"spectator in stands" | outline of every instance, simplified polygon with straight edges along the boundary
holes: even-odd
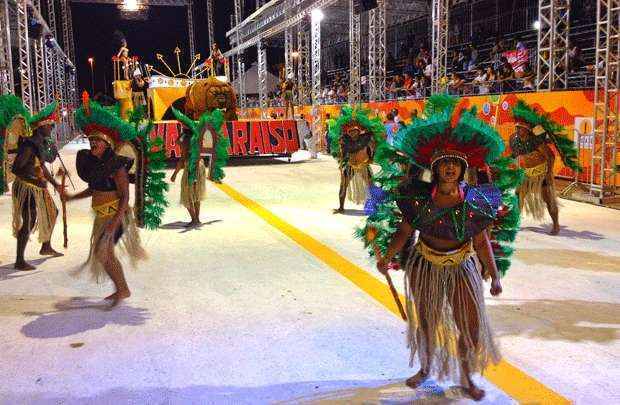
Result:
[[[453,60],[453,70],[460,72],[466,70],[467,62],[464,52],[460,51],[456,54],[456,56]]]
[[[448,83],[448,89],[450,94],[457,95],[462,94],[463,90],[463,87],[465,83],[460,74],[456,73],[452,73],[450,81]]]
[[[531,91],[535,90],[535,84],[534,86],[533,76],[525,78],[524,79],[523,86],[523,90],[527,91]]]
[[[386,140],[389,145],[393,145],[393,138],[396,133],[398,130],[398,125],[394,120],[394,115],[390,112],[389,112],[386,117],[386,122],[384,123],[386,131]]]
[[[487,83],[487,75],[481,67],[476,68],[476,75],[472,82],[474,86],[475,92],[478,94],[488,94],[489,90]]]
[[[506,57],[501,57],[500,62],[501,62],[498,74],[501,85],[500,92],[509,91],[514,90],[514,82],[515,74],[513,69],[511,65],[508,61]]]
[[[406,72],[405,74],[404,72],[403,88],[402,95],[406,97],[412,95],[414,90],[414,83],[413,79],[410,74]]]
[[[469,50],[468,48],[469,54],[469,62],[466,70],[468,71],[472,71],[476,67],[478,59],[478,51],[475,45],[473,43],[469,45]]]
[[[569,50],[569,71],[572,72],[578,71],[580,69],[585,65],[585,61],[583,59],[581,54],[581,50],[578,46],[574,45]]]
[[[523,68],[520,72],[515,72],[515,77],[518,78],[524,79],[528,78],[532,79],[535,74],[531,67],[529,62],[526,62]]]
[[[495,71],[492,66],[488,66],[486,72],[485,77],[486,75],[486,82],[484,86],[486,87],[486,92],[495,92],[499,91],[498,86],[498,77]]]
[[[432,75],[433,68],[431,63],[428,63],[425,68],[424,71],[424,76],[430,79]]]

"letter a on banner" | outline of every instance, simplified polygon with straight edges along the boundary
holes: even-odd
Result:
[[[249,144],[249,154],[256,154],[258,151],[258,154],[264,154],[264,150],[262,142],[261,127],[260,122],[255,121],[251,122]]]
[[[263,121],[259,124],[261,124],[261,129],[263,141],[264,149],[264,153],[269,154],[273,153],[269,127],[269,123],[267,121]]]

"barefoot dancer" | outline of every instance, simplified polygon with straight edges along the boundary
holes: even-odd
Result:
[[[207,131],[209,132],[211,147],[206,149],[210,152],[209,173],[209,179],[219,184],[225,176],[223,169],[227,162],[229,142],[227,137],[223,136],[221,130],[224,120],[224,114],[219,110],[201,113],[196,121],[177,110],[173,108],[174,115],[186,128],[182,143],[182,156],[177,163],[175,170],[171,177],[171,181],[174,182],[179,171],[184,170],[181,187],[181,204],[186,207],[191,217],[191,222],[186,226],[190,227],[200,224],[200,211],[201,201],[205,198],[207,173],[201,153],[201,147]]]
[[[472,398],[479,400],[486,394],[474,384],[471,373],[482,372],[489,363],[499,361],[500,355],[494,341],[485,308],[483,289],[483,274],[491,277],[491,295],[499,295],[502,290],[498,266],[505,257],[494,256],[494,248],[507,239],[494,236],[489,228],[499,222],[512,232],[518,228],[518,210],[510,208],[515,205],[514,184],[504,185],[502,191],[492,184],[470,185],[464,181],[466,173],[481,173],[490,167],[505,178],[508,163],[497,163],[503,149],[503,143],[499,134],[476,118],[474,113],[467,111],[452,117],[456,100],[446,96],[433,96],[427,103],[426,120],[417,120],[395,136],[392,157],[394,163],[403,163],[403,157],[424,173],[432,174],[431,184],[418,180],[418,176],[428,182],[429,176],[418,171],[398,170],[393,164],[391,177],[379,182],[386,194],[368,218],[365,226],[379,231],[378,244],[373,248],[383,256],[378,258],[377,267],[384,275],[388,270],[388,264],[397,255],[403,255],[403,249],[415,230],[419,231],[419,238],[406,257],[402,257],[404,263],[408,326],[408,343],[411,350],[411,365],[417,354],[421,365],[419,372],[405,382],[413,389],[423,383],[432,372],[440,378],[460,376],[465,390]],[[509,224],[499,221],[509,217],[515,222]],[[395,215],[394,205],[398,206],[402,217]],[[384,170],[390,167],[381,159],[380,164]],[[500,268],[505,271],[507,267],[505,261]]]
[[[346,196],[356,204],[362,204],[366,201],[368,194],[368,189],[372,182],[372,173],[370,166],[373,160],[374,152],[379,145],[385,142],[385,128],[379,119],[370,119],[367,111],[360,109],[353,109],[344,106],[340,115],[332,127],[332,131],[329,135],[330,149],[331,155],[339,161],[340,170],[339,207],[333,213],[344,213],[344,204]]]
[[[60,192],[60,186],[46,168],[45,163],[54,161],[58,154],[51,138],[52,131],[55,124],[55,112],[58,104],[54,102],[46,107],[36,115],[30,116],[25,108],[13,118],[9,131],[17,131],[19,137],[16,157],[11,169],[15,177],[12,188],[13,212],[13,234],[17,240],[17,250],[15,268],[21,270],[32,270],[36,268],[25,261],[24,254],[31,232],[38,228],[38,239],[42,244],[39,254],[56,257],[64,255],[52,249],[51,238],[58,213],[54,202],[47,188],[47,184],[51,183],[56,190]],[[22,102],[14,96],[7,96],[13,99],[4,101]]]
[[[194,164],[195,176],[192,182],[190,179],[188,167],[190,160],[191,147],[190,146],[191,132],[187,132],[183,135],[181,147],[182,156],[178,161],[170,180],[174,183],[179,171],[183,168],[183,174],[181,182],[181,189],[180,202],[189,212],[191,220],[186,226],[193,227],[200,225],[200,211],[201,201],[205,199],[206,191],[206,169],[203,159],[199,156]],[[198,145],[202,145],[202,135],[199,135],[198,141]]]
[[[547,114],[537,113],[533,108],[520,100],[512,111],[515,121],[516,133],[511,136],[510,143],[513,157],[517,158],[520,167],[524,168],[526,178],[517,191],[519,197],[520,207],[537,220],[543,220],[545,205],[553,223],[550,234],[557,235],[560,231],[558,202],[554,182],[554,171],[555,156],[549,144],[554,144],[565,165],[576,171],[582,170],[576,161],[577,152],[572,141],[568,140],[562,133],[563,127],[551,121]]]
[[[92,208],[95,214],[89,257],[81,269],[89,269],[97,281],[101,281],[107,274],[113,281],[116,291],[105,299],[112,300],[112,307],[131,295],[124,275],[122,266],[115,254],[115,247],[120,241],[122,247],[133,263],[146,258],[146,254],[142,247],[132,210],[129,206],[129,179],[128,172],[133,164],[132,159],[116,155],[114,148],[120,144],[122,139],[126,139],[122,132],[132,132],[134,128],[93,103],[93,105],[86,104],[76,112],[76,124],[88,137],[90,144],[90,150],[82,150],[77,153],[76,166],[79,177],[88,184],[88,188],[76,194],[63,196],[66,201],[92,197]]]

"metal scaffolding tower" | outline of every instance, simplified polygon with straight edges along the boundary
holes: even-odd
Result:
[[[10,19],[10,12],[8,0],[0,1],[0,81],[0,94],[15,93],[15,87],[13,73],[12,53],[10,44],[11,40],[9,23]]]
[[[293,73],[294,67],[293,58],[292,54],[294,50],[294,45],[293,27],[287,27],[284,32],[284,42],[285,48],[284,46],[285,60],[285,75],[287,78]]]
[[[549,91],[553,89],[567,87],[568,62],[570,17],[570,0],[539,0],[539,16],[538,21],[540,25],[538,32],[538,51],[537,75],[538,79],[537,86],[537,91]]]
[[[310,44],[308,32],[304,25],[300,23],[297,34],[298,40],[298,45],[297,49],[299,56],[297,71],[298,101],[301,104],[307,104],[310,100],[310,80],[309,82],[310,74],[310,51],[309,46]]]
[[[19,71],[21,91],[21,97],[26,108],[31,111],[34,107],[34,101],[32,92],[30,46],[28,34],[28,12],[26,0],[17,0],[17,26],[19,53]]]
[[[360,88],[360,66],[361,62],[360,57],[361,23],[360,18],[360,14],[356,14],[354,8],[354,0],[349,0],[349,40],[350,62],[349,94],[348,99],[349,104],[354,105],[360,102],[361,89]]]
[[[35,61],[35,75],[36,97],[36,101],[35,105],[36,109],[41,109],[47,105],[47,97],[46,90],[47,92],[46,79],[47,79],[45,61],[43,38],[38,39],[33,41]],[[33,3],[35,8],[40,12],[41,8],[40,0],[34,0]]]
[[[236,54],[236,62],[238,87],[237,90],[240,108],[247,108],[247,97],[245,88],[246,82],[244,55],[243,51],[241,51]],[[235,26],[239,25],[241,21],[242,17],[243,6],[241,0],[234,0],[234,20]],[[239,35],[237,32],[236,39],[239,42]]]
[[[258,59],[258,82],[259,104],[262,115],[266,114],[266,110],[268,106],[267,93],[267,52],[262,41],[257,45]]]
[[[195,56],[195,41],[193,15],[193,9],[194,7],[193,0],[188,0],[187,9],[187,18],[188,28],[189,44],[190,60],[193,61]]]
[[[620,0],[597,0],[596,58],[594,116],[594,139],[592,145],[592,154],[590,186],[590,193],[602,203],[618,197],[619,191],[620,134],[619,116],[620,102]]]
[[[209,50],[210,49],[214,42],[214,19],[213,21],[214,15],[213,0],[206,0],[207,4],[206,3],[207,8],[208,30]]]
[[[444,92],[446,86],[444,78],[446,77],[447,69],[448,30],[449,6],[449,0],[432,0],[432,66],[431,89],[432,93]]]
[[[310,48],[311,55],[312,77],[312,89],[311,94],[312,104],[315,105],[319,104],[319,100],[321,88],[321,18],[312,18],[311,25],[311,50]]]
[[[369,73],[368,80],[370,101],[379,101],[385,98],[386,59],[386,15],[385,0],[378,0],[376,8],[369,11],[369,26],[368,30],[369,38]]]

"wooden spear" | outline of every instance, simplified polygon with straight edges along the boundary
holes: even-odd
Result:
[[[392,295],[395,301],[401,316],[403,320],[407,321],[407,317],[397,291],[388,272],[386,272],[385,277]],[[369,241],[372,247],[376,257],[378,259],[382,257],[381,251],[375,241],[377,235],[377,231],[374,227],[369,227],[366,233],[367,240]]]

